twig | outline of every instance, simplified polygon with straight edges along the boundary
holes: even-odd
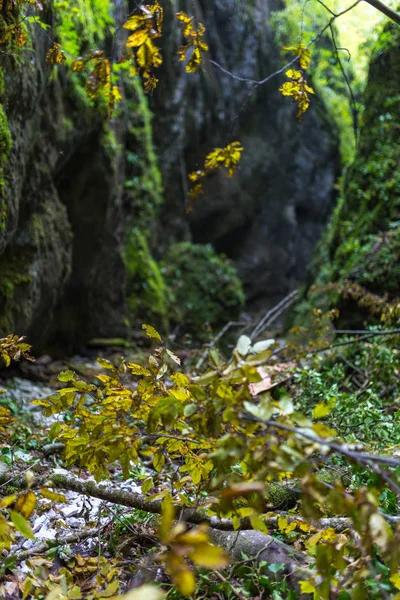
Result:
[[[338,64],[349,91],[351,102],[353,117],[353,126],[355,141],[357,147],[358,131],[358,114],[356,102],[355,98],[349,79],[341,61],[335,35],[334,30],[332,25],[330,25],[330,29],[332,41],[335,51]]]
[[[338,453],[364,464],[370,464],[370,462],[384,464],[395,467],[400,467],[400,460],[389,457],[371,454],[365,454],[348,448],[345,444],[341,445],[323,438],[318,437],[300,428],[287,425],[276,421],[264,420],[246,413],[241,416],[246,419],[262,423],[268,427],[279,429],[293,433],[320,445],[328,447]]]
[[[296,56],[284,66],[261,80],[256,80],[238,77],[223,67],[215,61],[211,60],[211,63],[227,75],[244,83],[248,83],[253,85],[253,89],[251,91],[260,86],[265,84],[275,77],[281,74],[295,64],[299,60],[300,56]],[[330,27],[336,19],[350,11],[362,1],[358,0],[350,6],[339,13],[333,15],[329,21],[310,41],[304,49],[305,50],[311,47]],[[370,0],[374,1],[378,2],[378,0]]]
[[[28,466],[28,467],[14,475],[12,477],[6,481],[0,484],[0,488],[1,488],[9,484],[16,479],[20,477],[25,473],[34,468],[40,461],[39,459],[32,464]]]
[[[400,25],[400,14],[395,11],[381,2],[380,0],[365,0],[366,2],[375,8],[397,24]]]
[[[270,325],[279,316],[295,301],[298,295],[298,291],[294,290],[284,298],[275,306],[267,312],[258,324],[250,335],[250,339],[253,339],[259,335],[264,331],[265,327]]]
[[[247,322],[237,321],[229,321],[220,331],[214,339],[207,345],[205,350],[199,359],[196,365],[196,369],[200,369],[204,362],[207,356],[209,349],[215,346],[218,342],[232,326],[240,326],[247,325]]]
[[[15,557],[18,562],[24,561],[31,556],[48,552],[51,547],[55,544],[62,546],[63,545],[79,542],[90,537],[96,537],[109,525],[111,520],[99,528],[97,527],[71,534],[68,534],[63,537],[57,538],[54,540],[49,540],[38,544],[25,551],[19,551],[14,553],[10,553],[6,558],[11,558]]]
[[[161,514],[161,500],[148,500],[144,495],[121,489],[109,484],[98,484],[92,480],[82,480],[65,470],[59,469],[49,476],[54,486],[59,489],[66,489],[105,500],[109,502],[155,514]],[[200,507],[199,509],[187,508],[182,509],[182,519],[188,523],[197,524],[206,522],[214,529],[224,531],[234,531],[232,519],[226,518],[221,518],[214,516],[208,516],[207,512]],[[336,517],[332,518],[324,518],[314,523],[315,527],[327,528],[331,527],[339,532],[353,527],[352,519],[347,517]],[[272,516],[262,519],[266,526],[272,529],[278,528],[278,516]],[[253,529],[249,518],[242,518],[239,530],[246,530]],[[306,522],[301,517],[293,516],[284,513],[288,522]],[[400,524],[400,517],[384,516],[392,524]],[[395,462],[400,464],[400,460]],[[385,457],[376,457],[380,459]]]
[[[247,600],[246,596],[245,596],[228,580],[218,571],[215,571],[215,574],[219,580],[226,584],[228,584],[233,594],[240,600]]]

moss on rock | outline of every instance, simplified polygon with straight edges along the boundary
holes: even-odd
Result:
[[[237,318],[244,303],[244,295],[241,282],[237,275],[236,270],[225,256],[217,254],[210,245],[193,244],[189,242],[182,242],[172,245],[162,260],[162,272],[166,282],[172,292],[175,301],[171,309],[171,318],[174,323],[182,325],[185,330],[199,337],[205,334],[209,326],[213,328],[220,327],[229,321]]]
[[[295,507],[301,496],[301,490],[295,487],[295,481],[292,486],[280,484],[276,482],[272,482],[266,486],[266,499],[269,507],[278,510],[288,510]]]
[[[388,25],[381,35],[370,67],[369,78],[364,98],[365,111],[357,156],[345,176],[342,194],[313,262],[314,285],[309,292],[308,299],[313,305],[318,304],[325,308],[337,306],[341,309],[347,323],[352,323],[357,311],[356,306],[348,299],[344,305],[340,294],[326,294],[324,286],[333,282],[346,287],[348,281],[363,286],[369,292],[380,295],[386,294],[389,298],[398,297],[400,288],[400,148],[398,135],[400,124],[400,31],[393,25]],[[304,312],[305,304],[299,309]]]
[[[146,320],[159,324],[166,330],[168,326],[168,316],[172,297],[164,279],[157,261],[153,258],[146,236],[141,230],[134,228],[128,236],[125,245],[124,258],[127,276],[127,298],[128,316],[133,326],[136,319]]]

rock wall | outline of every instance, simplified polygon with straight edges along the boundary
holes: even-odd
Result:
[[[166,11],[165,62],[152,106],[156,116],[154,131],[164,178],[165,196],[163,225],[165,238],[191,238],[197,242],[211,242],[218,251],[226,253],[235,260],[250,303],[265,306],[274,302],[304,280],[313,249],[322,232],[335,200],[334,184],[339,172],[338,141],[337,136],[318,97],[314,98],[311,107],[300,124],[296,121],[294,105],[279,93],[282,76],[272,79],[269,83],[251,91],[252,86],[225,74],[210,62],[210,57],[240,78],[260,80],[282,66],[282,59],[268,24],[269,11],[280,8],[280,3],[274,0],[250,0],[244,3],[233,0],[198,0],[191,2],[182,0]],[[198,199],[196,207],[188,219],[185,215],[187,200],[187,173],[200,167],[209,150],[239,139],[245,149],[238,174],[232,180],[223,175],[214,175],[206,184],[204,197]],[[194,8],[197,19],[205,24],[210,51],[199,75],[186,74],[183,64],[174,62],[176,49],[180,42],[180,31],[173,14],[178,8],[192,15]]]
[[[4,164],[3,218],[0,230],[0,333],[16,332],[27,335],[37,350],[48,344],[70,351],[72,347],[94,336],[124,335],[125,331],[124,318],[124,267],[122,259],[122,187],[124,180],[124,154],[120,151],[113,154],[104,141],[104,118],[93,108],[82,103],[64,69],[60,69],[55,79],[52,66],[44,62],[49,43],[45,35],[32,30],[33,51],[24,48],[21,61],[2,53],[0,60],[5,85],[2,99],[12,140],[11,150]],[[127,128],[122,121],[111,128],[116,142],[123,146]],[[48,21],[54,22],[54,14],[49,14]]]
[[[295,107],[279,94],[280,78],[249,93],[249,85],[225,75],[210,62],[210,57],[240,77],[260,79],[282,65],[268,25],[269,11],[278,6],[274,0],[218,0],[164,1],[166,17],[163,44],[164,61],[159,86],[151,102],[154,118],[154,138],[163,174],[165,201],[158,221],[160,257],[172,239],[211,242],[216,250],[228,253],[234,260],[245,283],[249,301],[265,306],[279,298],[305,277],[306,265],[334,201],[333,186],[339,167],[337,138],[317,97],[300,126],[295,119]],[[133,168],[150,134],[147,120],[144,138],[137,135],[138,112],[127,104],[118,118],[105,125],[103,115],[84,102],[65,66],[59,69],[57,78],[44,60],[50,41],[35,28],[31,31],[33,48],[23,50],[20,61],[6,54],[0,54],[0,65],[6,82],[0,100],[0,150],[4,157],[0,241],[0,335],[11,331],[28,336],[37,351],[48,349],[68,353],[91,338],[124,336],[127,331],[127,305],[135,305],[131,290],[141,289],[128,279],[141,269],[129,269],[125,248],[128,231],[144,222],[139,215],[148,209],[152,190],[159,189],[153,158],[145,182],[143,173]],[[233,180],[217,175],[209,180],[192,216],[186,216],[187,173],[196,168],[209,150],[233,140],[238,138],[246,148],[238,175]],[[174,15],[181,8],[205,23],[211,51],[199,75],[188,75],[175,55],[180,42],[180,31]],[[127,10],[126,0],[119,0],[112,5],[117,12],[117,23],[123,23]],[[55,15],[50,9],[47,19],[54,25]]]
[[[369,310],[363,308],[352,294],[331,293],[325,289],[327,284],[334,283],[348,290],[354,283],[371,293],[392,300],[400,295],[400,148],[398,132],[400,125],[400,37],[398,28],[390,23],[377,41],[375,54],[370,66],[369,77],[364,97],[365,110],[357,154],[354,162],[348,170],[344,181],[343,192],[315,257],[313,272],[314,288],[307,295],[313,304],[320,303],[324,308],[336,306],[340,309],[342,325],[362,326],[364,321],[372,318]]]

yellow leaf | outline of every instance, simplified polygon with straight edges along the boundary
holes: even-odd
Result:
[[[332,528],[328,528],[322,532],[322,539],[326,540],[327,541],[335,541],[336,537],[336,533],[334,529]]]
[[[299,92],[300,90],[300,84],[294,81],[290,82],[285,82],[279,89],[281,92],[283,96],[293,96]]]
[[[218,569],[226,567],[229,563],[229,557],[224,550],[216,546],[213,546],[209,544],[203,544],[197,547],[196,547],[194,551],[190,553],[189,557],[195,564],[201,567],[211,569]]]
[[[145,24],[148,19],[148,17],[139,15],[135,15],[131,17],[124,23],[123,27],[126,29],[135,31],[136,30],[140,28]]]
[[[127,39],[126,46],[127,48],[136,47],[140,46],[145,43],[149,36],[149,29],[140,29],[136,31]]]
[[[190,380],[186,375],[177,372],[177,373],[172,374],[170,378],[174,382],[177,387],[181,387],[184,388],[190,385]]]
[[[103,358],[97,358],[97,363],[104,369],[116,372],[116,369],[114,365],[109,361]]]
[[[299,581],[300,587],[300,592],[303,593],[312,593],[316,591],[315,585],[307,581],[301,580],[303,581]]]
[[[298,521],[297,524],[302,531],[306,532],[310,531],[311,528],[309,524],[303,521]]]
[[[16,500],[17,496],[16,494],[12,494],[14,495],[10,495],[1,499],[0,504],[0,509],[8,507],[10,505]]]
[[[313,431],[319,436],[322,437],[333,437],[336,435],[336,431],[328,426],[322,423],[314,423],[312,426]]]
[[[163,500],[161,506],[162,509],[159,530],[159,535],[162,542],[168,541],[168,535],[171,529],[175,514],[175,510],[173,505],[172,498],[171,494],[168,494]]]
[[[288,522],[286,518],[281,517],[279,518],[278,519],[278,526],[279,530],[283,532],[286,528],[288,526]]]
[[[153,459],[153,465],[154,469],[158,472],[162,472],[161,471],[165,463],[165,455],[160,452],[156,452]]]
[[[42,496],[46,498],[55,502],[67,503],[67,500],[64,494],[60,494],[52,491],[47,488],[41,488],[40,492],[41,492]]]
[[[313,535],[307,540],[306,544],[308,547],[312,547],[316,545],[321,538],[323,534],[323,532],[319,531]]]
[[[165,593],[161,589],[156,587],[152,585],[143,585],[136,589],[132,590],[125,594],[116,596],[113,600],[161,600],[165,597]]]
[[[292,79],[296,80],[301,78],[302,77],[302,73],[300,71],[296,71],[296,70],[291,69],[286,72],[286,76]]]
[[[27,577],[23,583],[23,589],[22,600],[24,600],[28,597],[33,586],[33,582],[31,578],[29,577]]]
[[[322,418],[326,416],[332,412],[333,406],[323,403],[325,402],[320,402],[314,407],[313,412],[313,418],[318,419]]]
[[[400,589],[400,573],[396,573],[392,575],[391,574],[390,580],[393,585],[398,589]]]
[[[168,349],[166,349],[166,352],[171,359],[172,360],[176,363],[176,364],[181,365],[181,359],[177,356],[171,351]]]
[[[15,505],[14,510],[19,513],[25,518],[29,518],[33,511],[36,505],[36,497],[34,493],[30,490],[27,492],[19,496]]]
[[[186,566],[179,571],[172,573],[173,581],[177,588],[180,593],[185,596],[190,596],[194,593],[195,589],[195,579],[193,574]]]
[[[380,513],[376,512],[371,515],[369,519],[369,525],[371,536],[374,542],[381,550],[385,551],[388,547],[390,541],[393,536],[392,530],[389,525],[385,519]]]
[[[62,64],[66,59],[66,57],[64,53],[61,49],[61,44],[57,43],[52,46],[54,47],[49,49],[46,55],[46,62],[54,65],[58,64]]]
[[[144,376],[151,376],[151,372],[149,370],[142,366],[134,363],[129,363],[128,362],[127,367],[131,372],[133,375]]]
[[[77,58],[79,59],[75,59],[72,63],[72,71],[75,72],[81,72],[84,70],[86,63],[83,59]]]
[[[142,329],[144,329],[147,336],[151,338],[156,339],[161,342],[163,340],[162,339],[160,335],[156,329],[150,325],[143,324],[142,327]]]
[[[185,532],[179,535],[176,541],[177,543],[182,545],[197,546],[206,544],[210,544],[210,541],[208,533],[208,525],[201,525],[194,529]]]
[[[202,58],[200,50],[197,46],[193,52],[191,57],[187,65],[186,66],[186,71],[190,73],[195,73],[202,62]]]

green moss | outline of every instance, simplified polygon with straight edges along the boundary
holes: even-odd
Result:
[[[4,107],[0,104],[0,163],[4,163],[8,156],[12,146],[11,134],[9,129],[7,116],[5,112]]]
[[[115,30],[115,24],[112,15],[113,6],[110,0],[62,0],[54,2],[53,6],[55,11],[57,27],[57,33],[63,51],[67,57],[68,74],[76,99],[83,108],[90,108],[96,103],[89,99],[85,86],[87,77],[86,73],[76,73],[72,71],[71,66],[73,60],[90,52],[103,47],[107,36],[112,36]],[[105,103],[100,102],[98,108],[106,113]],[[88,111],[88,119],[91,115],[91,111]]]
[[[128,165],[128,176],[125,186],[131,199],[132,207],[137,215],[136,225],[144,232],[148,232],[156,221],[159,209],[163,201],[163,191],[161,175],[153,143],[152,114],[148,105],[148,100],[144,93],[142,84],[138,77],[128,78],[128,109],[132,119],[129,130],[129,144],[126,156]]]
[[[132,78],[125,72],[128,110],[132,120],[129,125],[128,146],[126,154],[127,164],[126,197],[130,205],[131,213],[135,214],[135,228],[128,225],[125,244],[124,258],[127,276],[127,300],[129,320],[133,326],[136,319],[151,321],[167,331],[169,323],[169,309],[172,302],[172,296],[165,282],[157,260],[153,257],[152,240],[152,229],[157,221],[159,208],[163,202],[161,176],[153,144],[152,117],[142,85],[138,78]]]
[[[17,292],[32,281],[32,276],[27,270],[27,262],[26,257],[9,256],[5,253],[0,258],[0,304],[1,308],[0,319],[0,333],[6,334],[13,330],[15,319],[21,312],[23,305],[25,310],[29,310],[29,306],[19,302],[17,296]]]
[[[1,273],[0,280],[0,298],[6,303],[13,298],[15,288],[21,284],[30,283],[32,276],[26,273],[25,261],[20,259],[14,258],[7,260],[5,257],[2,261],[0,272]]]
[[[126,241],[124,256],[127,276],[127,302],[129,318],[132,324],[138,319],[150,321],[161,325],[165,331],[168,326],[168,316],[169,308],[172,298],[165,282],[159,266],[152,256],[146,236],[137,228],[131,230]]]
[[[11,133],[9,128],[8,119],[3,105],[0,103],[0,230],[4,230],[5,228],[7,213],[7,207],[4,192],[5,181],[3,168],[7,160],[12,147],[12,142]],[[0,95],[4,93],[4,71],[0,66]]]
[[[376,54],[370,66],[369,80],[365,93],[365,111],[357,156],[345,175],[341,197],[318,249],[313,266],[316,288],[332,282],[341,284],[349,280],[365,287],[367,291],[380,295],[388,294],[389,298],[399,296],[400,284],[400,169],[400,146],[398,140],[400,124],[400,31],[390,24],[381,35]],[[340,305],[339,295],[328,295],[310,291],[309,296],[310,303],[326,302],[324,307]]]
[[[276,482],[272,482],[266,486],[266,499],[268,504],[275,510],[288,510],[295,507],[301,496],[301,492],[297,487],[287,485],[283,485]]]
[[[234,268],[226,257],[216,254],[210,245],[192,244],[188,242],[182,242],[173,245],[162,259],[162,270],[165,280],[173,295],[175,300],[174,304],[171,308],[171,318],[177,324],[181,324],[185,330],[199,337],[205,334],[209,327],[219,327],[229,321],[237,318],[244,303],[244,296],[241,283]]]
[[[2,68],[0,68],[0,96],[2,96],[4,94],[5,90],[5,85],[4,72]]]

